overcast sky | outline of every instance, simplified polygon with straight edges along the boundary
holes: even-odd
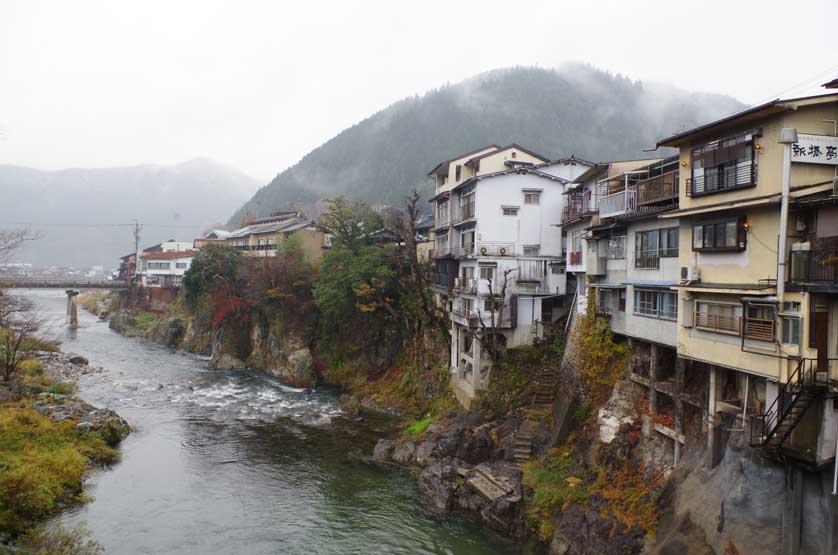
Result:
[[[667,82],[686,89],[728,94],[750,104],[838,77],[838,0],[657,2],[635,1],[479,1],[366,2],[305,0],[296,2],[198,1],[65,1],[1,0],[0,5],[0,162],[49,169],[146,163],[173,163],[203,155],[235,166],[265,181],[335,134],[396,100],[494,68],[516,65],[556,66],[566,61],[579,61],[636,79]]]

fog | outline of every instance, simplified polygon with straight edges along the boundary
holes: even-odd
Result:
[[[0,6],[0,164],[19,164],[44,169],[180,162],[201,155],[231,164],[264,182],[336,133],[397,100],[498,67],[519,65],[558,66],[567,61],[579,61],[639,80],[666,83],[689,90],[728,94],[750,104],[782,94],[801,94],[838,73],[833,23],[838,20],[838,3],[828,0],[795,3],[766,1],[682,3],[666,2],[421,2],[229,2],[197,1],[124,3],[108,1],[54,2],[5,0]]]

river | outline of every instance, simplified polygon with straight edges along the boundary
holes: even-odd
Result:
[[[458,516],[436,517],[422,510],[413,476],[403,470],[384,468],[364,462],[386,422],[354,421],[342,414],[336,392],[328,390],[309,392],[286,387],[259,372],[208,372],[205,359],[116,334],[90,314],[80,310],[78,331],[70,332],[64,325],[66,298],[61,290],[32,290],[24,293],[34,300],[50,323],[51,335],[63,341],[62,350],[86,356],[92,365],[105,367],[106,372],[81,376],[78,395],[95,405],[114,409],[130,422],[135,431],[121,445],[122,460],[111,468],[92,473],[86,491],[95,498],[91,503],[66,511],[59,519],[67,526],[84,524],[110,554],[517,554],[535,552],[517,542],[501,539]]]

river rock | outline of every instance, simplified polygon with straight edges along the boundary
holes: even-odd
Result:
[[[69,363],[77,365],[85,365],[85,366],[89,364],[89,360],[85,357],[80,355],[73,354],[69,354],[69,360],[68,358]]]
[[[438,513],[445,513],[453,508],[453,498],[457,485],[458,474],[456,465],[448,461],[445,462],[436,462],[426,468],[418,477],[418,488],[425,505],[431,510]]]
[[[392,455],[393,461],[402,464],[413,464],[416,452],[416,447],[415,443],[411,441],[407,441],[394,448]]]
[[[597,511],[585,509],[577,505],[571,505],[563,510],[557,511],[554,520],[555,531],[550,543],[549,555],[638,555],[643,552],[645,532],[637,527],[629,529],[624,525],[598,513]]]
[[[377,442],[372,455],[372,460],[379,462],[385,462],[390,460],[396,443],[392,440],[382,439]]]
[[[243,361],[228,353],[215,353],[209,361],[209,369],[214,370],[234,370],[245,369],[246,365]]]
[[[185,323],[180,319],[176,317],[169,317],[155,326],[153,336],[154,341],[160,344],[171,347],[175,347],[179,345],[185,335],[186,327]]]

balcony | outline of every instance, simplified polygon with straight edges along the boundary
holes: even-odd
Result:
[[[646,205],[660,203],[660,202],[677,200],[679,192],[679,171],[676,170],[638,182],[635,186],[636,192],[636,203],[638,207]]]
[[[599,201],[599,214],[601,218],[612,217],[636,211],[635,192],[632,188],[623,191],[602,197]]]
[[[660,258],[661,250],[642,250],[640,251],[636,251],[635,256],[635,268],[640,269],[658,269],[660,265]]]
[[[687,197],[699,196],[756,186],[756,166],[752,163],[731,165],[716,169],[712,168],[705,169],[705,174],[687,179]]]
[[[460,206],[459,215],[453,219],[452,223],[455,225],[466,222],[475,218],[476,214],[475,209],[475,201],[470,202]]]
[[[795,284],[808,284],[838,287],[838,249],[825,249],[827,250],[803,251],[791,251],[789,259],[789,274],[788,281]]]
[[[454,290],[474,294],[477,290],[477,278],[461,277],[456,277],[454,281]]]
[[[596,211],[596,205],[589,195],[587,198],[581,194],[571,194],[567,196],[566,203],[562,211],[562,222],[568,222],[578,218],[586,214],[591,213]]]
[[[576,252],[570,252],[569,264],[574,266],[578,266],[582,264],[582,254],[581,250]]]
[[[454,280],[450,274],[441,272],[431,272],[429,278],[432,287],[448,290],[452,289],[454,285]]]

